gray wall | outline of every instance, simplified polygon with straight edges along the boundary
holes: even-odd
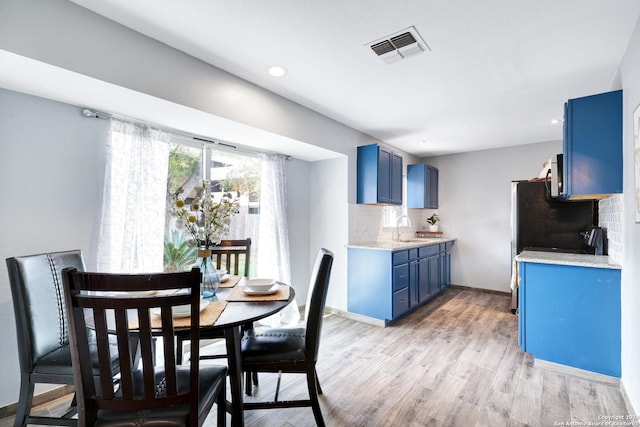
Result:
[[[310,174],[310,163],[293,159],[285,163],[287,187],[287,214],[291,261],[291,273],[292,281],[296,289],[296,301],[298,305],[304,304],[306,296],[306,288],[309,275],[309,266],[307,261],[310,257],[310,250],[309,243],[311,226],[309,217],[310,203],[309,196]]]
[[[350,156],[350,170],[355,170],[355,147],[374,142],[373,138],[201,61],[65,0],[30,1],[4,0],[0,4],[0,49],[14,53],[192,108]],[[355,201],[355,173],[349,173],[349,198]]]
[[[5,259],[12,256],[80,248],[87,256],[99,213],[103,182],[106,140],[108,124],[105,120],[88,120],[81,115],[78,108],[52,101],[0,89],[0,197],[5,203],[0,213],[0,324],[0,407],[18,401],[19,372],[14,317]]]
[[[348,161],[346,157],[311,163],[310,168],[310,184],[309,188],[310,206],[310,266],[312,266],[319,249],[323,247],[334,252],[334,262],[332,268],[330,287],[327,298],[327,306],[340,309],[346,311],[347,263],[348,219],[347,186],[343,185],[347,182],[348,168]]]
[[[488,150],[428,158],[423,162],[439,168],[439,206],[438,213],[441,219],[441,226],[448,236],[458,238],[452,250],[452,283],[467,286],[509,292],[511,269],[511,240],[510,217],[511,189],[510,184],[511,180],[525,180],[538,176],[544,162],[554,154],[563,152],[561,141],[533,144],[501,149]]]
[[[622,231],[623,237],[622,284],[621,295],[622,311],[621,315],[622,331],[622,382],[636,413],[640,413],[640,365],[638,361],[640,357],[640,334],[637,329],[640,324],[640,262],[640,224],[635,222],[635,213],[636,193],[634,185],[640,186],[640,182],[635,182],[634,175],[635,168],[640,167],[636,162],[634,166],[633,113],[640,103],[640,20],[629,45],[621,67],[621,76],[623,92],[623,119],[624,163],[623,167],[624,177],[623,184],[624,188],[623,201],[624,206]]]

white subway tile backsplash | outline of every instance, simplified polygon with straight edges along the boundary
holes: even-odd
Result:
[[[389,225],[383,224],[384,212],[385,207],[380,205],[349,204],[349,244],[360,244],[381,241],[391,240],[395,229],[395,224]],[[420,210],[409,210],[408,215],[412,225],[410,226],[402,226],[400,229],[403,238],[414,237],[416,230],[424,228],[425,223],[422,218]]]
[[[605,199],[599,201],[599,226],[607,230],[608,246],[608,252],[611,259],[619,263],[622,258],[622,231],[623,209],[623,198],[621,194],[617,194]]]
[[[349,204],[349,244],[360,244],[391,239],[395,227],[384,226],[383,222],[384,212],[384,206],[377,205]],[[622,195],[612,195],[611,197],[599,201],[599,226],[607,230],[608,246],[608,253],[612,260],[619,263],[622,259],[622,228],[623,212]],[[412,237],[417,229],[424,229],[427,210],[409,210],[409,215],[412,222],[412,227],[402,227],[403,237]]]

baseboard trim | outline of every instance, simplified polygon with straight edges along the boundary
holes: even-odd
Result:
[[[637,417],[635,411],[626,391],[623,381],[620,381],[620,386],[619,388],[621,393],[623,397],[624,402],[627,409],[627,415],[633,416],[637,421]]]
[[[562,374],[570,375],[588,380],[611,386],[618,387],[621,385],[620,379],[615,377],[593,372],[548,361],[536,358],[534,361],[534,366],[556,372]]]
[[[473,290],[482,292],[487,293],[501,295],[511,295],[510,290],[509,292],[489,289],[474,287],[467,286],[454,284],[451,284],[448,286],[454,289],[465,290]]]
[[[338,309],[329,307],[325,307],[325,313],[334,314],[348,319],[365,323],[375,326],[385,327],[386,325],[385,321],[354,313],[348,312]]]
[[[32,406],[33,407],[44,404],[73,393],[75,389],[73,385],[62,385],[53,389],[34,396]],[[0,418],[3,418],[16,415],[18,403],[16,402],[0,408]]]

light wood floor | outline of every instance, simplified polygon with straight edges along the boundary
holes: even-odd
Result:
[[[517,345],[517,317],[510,313],[508,296],[469,289],[451,288],[435,300],[390,327],[382,328],[331,315],[325,318],[318,370],[324,394],[320,400],[326,424],[332,426],[552,426],[570,422],[598,423],[600,416],[626,415],[627,411],[621,394],[617,387],[598,381],[535,367],[532,356],[521,351]],[[245,412],[246,426],[315,426],[310,407]],[[307,397],[304,376],[284,375],[280,399]],[[260,374],[260,385],[248,400],[270,398],[275,388],[275,375]],[[215,408],[208,419],[207,426],[215,426]],[[12,425],[12,419],[0,419],[0,427]]]

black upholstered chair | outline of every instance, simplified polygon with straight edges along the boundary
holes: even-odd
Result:
[[[229,274],[249,277],[251,244],[251,238],[246,239],[228,240],[223,240],[216,246],[211,249],[212,256],[212,261],[218,270],[222,269],[226,269]],[[224,339],[224,334],[220,331],[209,331],[211,332],[201,334],[201,340]],[[226,354],[200,354],[200,360],[227,358]],[[178,348],[182,350],[178,355],[178,360],[180,364],[182,362],[184,338],[179,336],[177,340]],[[252,326],[248,325],[245,328]]]
[[[246,402],[243,407],[248,410],[290,407],[311,406],[318,426],[325,426],[318,399],[318,394],[322,394],[316,370],[322,323],[333,259],[333,254],[324,248],[318,253],[310,282],[305,311],[305,328],[258,328],[245,332],[241,342],[242,369],[246,372],[306,373],[309,396],[309,400],[278,401],[280,379],[279,377],[273,402]],[[249,376],[247,376],[246,392],[250,395],[252,390]]]
[[[145,274],[114,274],[78,272],[74,269],[66,269],[62,272],[70,334],[71,352],[76,380],[79,425],[91,427],[95,425],[117,427],[144,425],[153,426],[202,426],[213,404],[217,403],[217,423],[223,427],[226,423],[226,366],[199,366],[198,345],[192,350],[193,356],[189,365],[179,366],[176,361],[174,328],[176,307],[186,305],[190,316],[189,337],[197,342],[199,338],[200,298],[200,272],[197,268],[189,272]],[[118,346],[120,382],[116,390],[110,382],[114,372],[109,362],[110,350],[107,344],[109,336],[116,336]],[[87,330],[94,330],[99,363],[99,378],[94,377],[91,359],[92,343]],[[162,364],[154,365],[154,348],[152,334],[162,336]],[[134,351],[130,346],[132,337],[136,337],[140,350],[140,369],[133,364]]]
[[[83,271],[84,265],[81,250],[66,251],[9,258],[6,260],[10,282],[15,316],[20,369],[20,391],[15,421],[15,427],[30,424],[76,425],[77,421],[71,418],[75,413],[75,405],[61,418],[30,416],[35,383],[63,384],[74,385],[74,378],[69,343],[61,274],[64,268],[73,267]]]

